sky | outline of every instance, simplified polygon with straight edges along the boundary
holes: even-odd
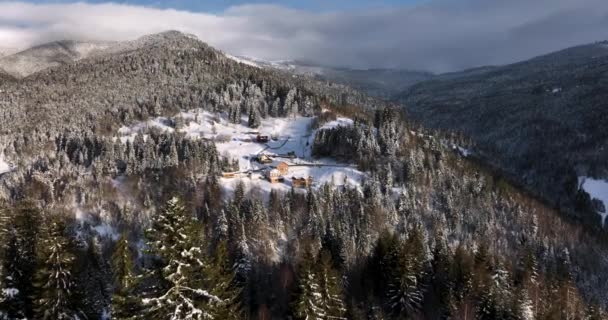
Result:
[[[107,2],[100,0],[81,2],[46,0],[12,2],[0,0],[0,48],[23,48],[42,43],[63,39],[113,41],[134,39],[143,35],[170,30],[177,30],[193,34],[203,41],[228,53],[270,60],[296,59],[328,65],[358,68],[394,68],[424,70],[440,73],[487,65],[507,64],[568,47],[608,39],[608,1],[604,0],[361,0],[287,0],[279,1],[243,0],[182,0],[154,1],[138,0]]]
[[[160,1],[156,0],[120,0],[111,2],[124,4],[144,6],[167,9],[169,8],[190,11],[214,13],[219,13],[231,7],[235,6],[251,4],[271,4],[283,6],[296,9],[301,9],[315,12],[334,11],[357,10],[367,10],[377,8],[388,8],[405,5],[421,3],[428,0],[284,0],[280,1],[262,0],[164,0]],[[37,0],[28,2],[33,3],[45,4],[59,3],[69,3],[72,1],[60,0]],[[85,1],[91,3],[103,3],[108,1],[101,0]]]

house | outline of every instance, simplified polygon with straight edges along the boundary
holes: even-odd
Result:
[[[268,170],[266,175],[268,180],[272,183],[276,183],[281,182],[284,180],[280,172],[276,169],[271,169],[273,170]]]
[[[267,155],[265,154],[261,154],[257,157],[257,161],[260,163],[265,164],[272,163],[272,159]]]
[[[265,143],[269,142],[269,137],[266,135],[260,135],[258,134],[256,139],[257,141],[257,142],[261,143]]]
[[[311,186],[313,181],[311,176],[307,177],[309,178],[302,178],[292,177],[292,185],[293,187],[302,188],[306,188],[310,186]]]
[[[277,165],[276,169],[282,174],[280,175],[286,175],[288,173],[289,165],[285,162],[281,162]]]
[[[222,172],[222,177],[225,178],[235,178],[237,174],[236,172]]]

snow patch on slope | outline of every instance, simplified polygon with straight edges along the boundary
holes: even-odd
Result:
[[[0,156],[0,174],[1,174],[12,171],[13,169],[11,165],[9,165],[9,163],[4,160],[4,157],[1,153]]]
[[[292,187],[291,178],[305,178],[309,176],[313,177],[313,187],[331,182],[336,186],[346,185],[360,187],[365,175],[353,165],[338,162],[329,158],[316,159],[312,158],[312,146],[316,130],[312,129],[314,118],[307,117],[271,118],[261,119],[261,126],[255,129],[247,127],[247,117],[243,116],[239,125],[229,122],[226,113],[216,114],[200,109],[181,112],[171,119],[165,118],[157,118],[147,122],[137,123],[130,127],[121,127],[119,131],[121,141],[133,140],[138,133],[145,133],[148,128],[155,127],[168,132],[179,132],[191,139],[205,139],[214,142],[219,154],[233,160],[238,160],[237,178],[219,178],[227,195],[231,195],[240,180],[248,190],[256,189],[262,192],[261,196],[267,195],[272,189],[287,191]],[[288,173],[283,176],[284,183],[271,183],[264,178],[264,171],[277,167],[282,161],[289,165]],[[324,124],[320,129],[334,128],[340,126],[352,126],[354,120],[342,117]],[[253,159],[262,154],[270,155],[273,162],[266,164],[259,164]],[[268,136],[270,141],[264,143],[257,142],[257,135]],[[174,122],[180,124],[173,128],[169,124]]]
[[[6,72],[16,77],[25,77],[29,75],[48,68],[74,62],[85,58],[110,47],[114,43],[108,42],[90,42],[68,41],[59,41],[38,46],[0,58],[0,68]]]
[[[335,120],[331,121],[324,124],[320,129],[329,129],[339,127],[348,127],[353,125],[354,123],[353,119],[347,118],[339,117]]]
[[[245,64],[251,66],[259,68],[261,68],[261,66],[252,60],[241,57],[234,56],[229,54],[225,54],[226,57],[230,59],[239,63]]]
[[[579,177],[579,187],[589,194],[592,199],[596,199],[602,202],[604,206],[604,211],[596,211],[601,217],[603,226],[608,215],[608,180],[603,180],[595,179],[587,177]]]

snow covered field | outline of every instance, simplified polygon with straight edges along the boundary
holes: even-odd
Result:
[[[337,186],[348,185],[359,186],[365,174],[357,170],[353,165],[336,162],[332,159],[313,159],[311,155],[315,131],[311,128],[314,118],[300,117],[262,119],[260,127],[255,129],[247,127],[247,117],[242,117],[240,124],[229,123],[225,114],[214,114],[200,109],[187,112],[182,112],[171,119],[161,117],[128,127],[122,127],[119,131],[121,141],[133,140],[138,133],[153,127],[169,132],[178,131],[193,139],[206,139],[214,141],[220,154],[231,159],[238,159],[239,169],[237,178],[221,178],[220,180],[226,191],[231,192],[239,181],[243,181],[246,187],[251,188],[258,187],[261,191],[268,192],[272,189],[289,190],[291,186],[291,177],[304,178],[309,176],[313,177],[313,187],[329,182]],[[264,170],[276,167],[282,161],[289,165],[288,173],[283,176],[285,182],[271,183],[264,178]],[[353,125],[353,120],[346,118],[339,118],[323,125],[321,129]],[[273,162],[265,164],[257,163],[254,158],[262,154],[270,156]],[[265,143],[257,142],[257,135],[268,136],[269,141]],[[179,124],[175,129],[170,124],[174,121]]]
[[[0,174],[2,174],[8,172],[12,170],[12,168],[4,159],[3,155],[1,153],[0,156]]]
[[[608,180],[599,180],[587,177],[579,177],[579,186],[584,190],[590,195],[592,199],[594,198],[603,202],[604,206],[604,212],[598,211],[602,218],[602,225],[605,221],[606,217],[608,214]]]

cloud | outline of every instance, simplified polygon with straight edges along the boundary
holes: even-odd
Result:
[[[587,43],[608,38],[608,1],[602,0],[434,0],[420,5],[362,11],[328,12],[312,12],[273,5],[244,5],[232,7],[219,14],[200,13],[112,3],[100,4],[73,3],[55,4],[34,4],[19,2],[0,2],[0,47],[25,47],[49,41],[65,39],[92,40],[125,40],[170,29],[175,29],[194,34],[210,44],[230,53],[268,59],[300,59],[319,63],[363,68],[394,67],[445,72],[483,65],[509,63],[570,46]]]

